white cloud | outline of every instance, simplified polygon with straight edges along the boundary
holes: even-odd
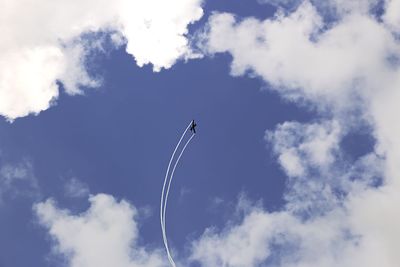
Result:
[[[354,105],[351,98],[359,94],[368,95],[373,88],[380,88],[382,84],[398,80],[398,70],[392,68],[388,62],[388,56],[399,57],[399,47],[393,35],[381,24],[368,15],[355,14],[347,16],[330,28],[326,29],[321,17],[313,5],[306,1],[294,12],[286,16],[279,13],[275,18],[262,21],[252,18],[248,18],[238,22],[232,14],[223,13],[211,16],[209,23],[209,29],[205,39],[205,49],[207,53],[218,53],[227,52],[233,55],[231,69],[232,75],[242,75],[249,71],[261,77],[286,97],[298,100],[302,98],[313,101],[319,107],[329,106],[336,109]]]
[[[68,180],[67,180],[65,184],[64,185],[64,191],[65,195],[69,197],[76,198],[86,197],[88,196],[90,192],[89,188],[87,184],[81,181],[76,178],[72,178]]]
[[[340,127],[337,121],[325,121],[318,123],[303,124],[296,122],[286,122],[277,126],[275,130],[266,132],[266,141],[271,144],[273,152],[277,157],[279,163],[288,176],[286,183],[286,191],[284,197],[286,201],[286,211],[302,216],[311,217],[327,213],[342,205],[345,198],[352,192],[354,193],[377,184],[383,173],[382,159],[373,152],[363,155],[353,162],[347,162],[340,147],[340,141],[346,133]]]
[[[287,188],[285,199],[287,201],[286,208],[292,212],[308,216],[321,213],[328,211],[337,204],[337,199],[334,193],[339,190],[347,194],[349,185],[345,180],[341,181],[338,176],[343,176],[347,169],[337,169],[337,164],[341,168],[339,144],[341,138],[343,134],[337,121],[326,121],[319,123],[302,124],[297,122],[286,122],[277,126],[275,130],[266,132],[266,140],[271,144],[273,152],[277,157],[279,163],[288,176],[286,184]]]
[[[356,246],[355,240],[347,234],[345,215],[342,211],[334,211],[321,218],[304,221],[287,212],[269,213],[259,208],[249,207],[246,214],[239,223],[232,223],[219,233],[214,229],[208,229],[203,235],[199,241],[194,242],[192,249],[192,261],[200,262],[204,266],[214,267],[221,266],[232,267],[265,266],[316,266],[327,266],[331,267],[338,266],[355,266],[345,264],[346,258],[335,259],[335,255],[343,255]]]
[[[398,205],[400,192],[400,129],[398,122],[400,95],[400,43],[395,34],[398,10],[396,1],[386,1],[382,22],[370,9],[377,1],[334,1],[345,5],[335,23],[326,24],[323,15],[329,12],[307,1],[303,2],[297,9],[287,14],[280,12],[273,18],[262,21],[252,18],[238,19],[233,14],[217,13],[211,16],[202,44],[206,54],[227,53],[232,54],[231,75],[244,75],[249,72],[261,78],[285,98],[301,105],[307,104],[319,112],[321,123],[306,124],[287,122],[281,124],[273,131],[267,132],[267,137],[280,164],[288,175],[285,196],[286,204],[281,211],[273,213],[258,208],[251,208],[240,223],[232,222],[221,230],[208,230],[193,246],[193,259],[198,260],[204,266],[284,266],[295,267],[373,266],[396,267],[400,260],[398,243],[400,232],[397,227],[400,223],[400,209]],[[341,138],[359,123],[368,123],[376,140],[375,150],[359,158],[354,162],[346,161],[340,146]],[[251,255],[242,261],[234,261],[239,255]],[[259,234],[253,234],[253,229],[261,229]],[[213,245],[219,249],[210,250]]]
[[[100,0],[70,1],[56,2],[49,0],[34,1],[30,0],[13,1],[9,0],[3,0],[0,4],[0,29],[4,36],[0,41],[0,48],[2,52],[0,56],[0,114],[11,120],[33,113],[36,114],[48,108],[58,96],[59,92],[57,81],[61,81],[64,85],[67,93],[72,94],[82,93],[81,86],[92,87],[98,86],[98,82],[87,74],[84,63],[85,56],[92,48],[89,43],[79,42],[79,37],[84,33],[97,31],[114,32],[113,38],[115,45],[121,45],[124,41],[127,45],[126,51],[133,56],[140,67],[146,64],[153,64],[154,70],[158,71],[162,68],[169,68],[180,58],[184,57],[189,58],[195,56],[190,50],[186,37],[188,24],[195,22],[202,16],[201,0],[180,0],[166,1],[154,0],[141,2],[125,0],[110,1]]]
[[[64,62],[63,53],[57,47],[46,47],[44,46],[31,49],[21,49],[17,51],[3,51],[0,62],[0,113],[10,119],[28,115],[30,113],[37,113],[48,108],[52,100],[58,97],[58,88],[55,82],[56,77],[60,76]]]
[[[386,0],[385,3],[387,12],[384,14],[383,18],[386,23],[396,31],[400,31],[400,0]]]
[[[193,253],[190,260],[201,262],[205,266],[213,267],[220,266],[257,266],[267,258],[271,253],[267,243],[275,229],[275,221],[281,219],[276,218],[274,214],[269,216],[261,211],[252,211],[241,223],[230,228],[225,229],[221,234],[212,229],[208,229],[203,235],[201,239],[193,244]],[[276,216],[282,217],[282,214],[276,214]]]
[[[0,204],[4,202],[9,199],[13,199],[18,197],[31,198],[35,198],[39,196],[39,189],[38,182],[34,174],[33,169],[31,162],[27,160],[23,160],[23,161],[15,163],[4,163],[0,168]]]
[[[338,150],[341,133],[339,124],[335,121],[331,122],[326,122],[319,124],[303,124],[296,122],[286,122],[279,125],[275,131],[266,131],[266,140],[272,144],[274,152],[278,155],[278,160],[283,168],[289,176],[298,176],[305,175],[305,168],[307,164],[320,168],[331,165],[333,162],[335,157],[334,153]]]
[[[377,8],[379,4],[380,0],[353,0],[349,1],[345,0],[326,0],[322,1],[314,0],[309,0],[316,8],[320,12],[331,17],[330,19],[339,19],[347,14],[355,12],[360,13],[368,13],[372,10]],[[297,8],[305,0],[259,0],[260,3],[264,4],[268,4],[279,7],[282,10],[293,10]]]
[[[357,173],[351,169],[340,175],[327,172],[314,175],[308,175],[303,179],[299,177],[289,179],[285,198],[287,202],[284,209],[277,212],[268,212],[257,205],[245,205],[244,213],[239,221],[235,216],[223,229],[208,228],[202,236],[192,244],[191,260],[199,263],[203,266],[215,267],[220,266],[232,267],[271,266],[299,267],[334,267],[338,266],[349,267],[361,265],[367,267],[379,266],[394,267],[398,264],[399,257],[397,251],[398,230],[397,226],[399,221],[396,216],[388,222],[388,215],[399,208],[393,209],[398,200],[398,191],[394,194],[387,194],[387,186],[379,189],[368,186],[368,181],[354,181],[342,186],[338,186],[334,183],[346,179],[348,175],[357,175],[366,178],[380,173],[369,164],[377,164],[377,160],[369,155],[359,160]],[[332,193],[336,189],[340,189],[344,195]],[[238,206],[243,207],[240,200]],[[382,210],[383,206],[390,210]]]
[[[49,233],[54,241],[54,253],[62,255],[67,259],[69,267],[107,267],[111,266],[128,267],[135,267],[144,266],[151,267],[166,266],[163,262],[162,251],[146,249],[138,244],[139,234],[138,224],[136,220],[138,215],[137,209],[125,201],[118,201],[111,196],[103,194],[98,194],[89,198],[90,206],[86,212],[79,214],[72,214],[68,210],[64,210],[57,207],[54,201],[50,199],[44,202],[35,205],[34,210],[41,224],[48,229]]]

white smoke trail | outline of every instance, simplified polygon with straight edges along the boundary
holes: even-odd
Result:
[[[196,134],[192,134],[188,141],[186,143],[176,161],[172,171],[170,177],[166,193],[165,198],[165,200],[163,210],[163,223],[164,223],[163,227],[163,231],[164,231],[163,235],[165,238],[164,244],[166,245],[166,249],[167,251],[168,257],[172,266],[174,267],[176,266],[174,261],[169,251],[168,242],[166,234],[166,211],[168,199],[170,188],[175,170],[180,160],[180,159],[184,152],[187,146],[193,138],[195,135]]]
[[[169,171],[173,160],[175,156],[175,154],[183,139],[191,125],[191,123],[189,123],[189,124],[181,136],[181,137],[175,148],[173,153],[170,159],[167,170],[165,176],[161,197],[160,212],[160,219],[163,237],[164,245],[167,251],[168,258],[173,267],[175,267],[175,264],[170,254],[168,246],[167,241],[165,230],[165,226],[164,219],[165,221],[163,209],[164,199],[164,193],[168,178]],[[178,161],[182,153],[182,151],[180,155],[178,158]],[[175,168],[177,164],[175,164],[174,169],[175,171]],[[185,148],[188,143],[187,142],[184,148]]]
[[[160,210],[160,214],[161,226],[163,230],[163,211],[162,213],[163,208],[164,196],[165,187],[167,183],[169,171],[174,157],[177,150],[188,129],[190,128],[191,124],[190,122],[189,124],[181,136],[171,156],[168,166],[165,176],[164,182],[162,190],[161,199]]]

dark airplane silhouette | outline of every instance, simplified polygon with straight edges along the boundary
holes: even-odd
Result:
[[[196,133],[196,129],[195,128],[197,125],[193,119],[190,127],[190,131],[192,131],[195,135]]]

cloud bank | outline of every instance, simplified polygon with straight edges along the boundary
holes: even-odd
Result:
[[[113,2],[101,0],[67,1],[57,2],[46,0],[33,1],[29,0],[14,1],[10,0],[5,0],[0,3],[0,29],[3,35],[0,41],[0,48],[2,52],[0,56],[0,114],[10,120],[25,116],[32,113],[37,114],[52,105],[59,95],[59,83],[63,84],[66,92],[71,95],[82,93],[82,87],[95,87],[99,85],[99,81],[90,76],[86,70],[85,63],[85,57],[93,48],[90,42],[84,42],[79,38],[82,34],[93,32],[112,32],[112,39],[116,46],[126,44],[126,52],[133,56],[138,65],[152,64],[155,71],[171,67],[179,58],[190,58],[195,56],[190,50],[186,36],[188,25],[198,20],[202,15],[201,0],[183,0],[163,1],[157,0],[141,1],[118,0]]]
[[[206,54],[229,53],[232,57],[231,74],[235,76],[250,74],[259,77],[284,98],[297,104],[318,111],[318,120],[309,123],[285,122],[266,132],[266,139],[283,171],[287,174],[287,187],[284,196],[286,204],[279,212],[270,212],[256,205],[249,206],[237,224],[237,217],[223,229],[210,228],[197,240],[193,243],[191,259],[202,266],[225,266],[229,267],[260,266],[332,267],[337,266],[376,266],[395,267],[400,260],[398,249],[400,214],[399,202],[400,190],[400,129],[396,120],[399,113],[400,89],[400,44],[397,33],[400,29],[398,1],[385,0],[382,14],[377,14],[379,1],[347,1],[331,0],[325,7],[311,1],[297,1],[296,8],[280,9],[274,17],[263,21],[253,18],[240,18],[228,13],[216,13],[211,16],[202,40],[202,47]],[[369,126],[376,143],[372,150],[352,161],[345,157],[341,144],[344,137],[365,123]],[[284,8],[288,1],[273,1]],[[332,5],[336,7],[335,13],[330,12]]]

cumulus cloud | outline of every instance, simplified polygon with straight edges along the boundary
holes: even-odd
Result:
[[[346,210],[340,209],[334,210],[322,217],[316,217],[306,221],[302,221],[298,217],[286,212],[269,213],[254,207],[238,224],[232,224],[221,231],[209,230],[204,233],[201,239],[193,244],[192,260],[200,262],[202,266],[214,267],[219,266],[235,267],[254,266],[322,267],[334,267],[339,266],[348,267],[360,265],[365,266],[396,266],[399,258],[392,250],[396,250],[396,243],[383,241],[381,233],[377,234],[363,233],[362,237],[359,233],[354,233],[354,229],[350,228],[351,222]],[[369,222],[362,223],[369,226]]]
[[[334,152],[338,150],[341,131],[338,123],[334,121],[332,122],[325,122],[321,124],[303,124],[296,122],[286,122],[278,126],[275,131],[267,131],[266,138],[273,146],[273,150],[278,154],[278,160],[288,176],[300,176],[305,175],[305,170],[302,168],[307,164],[321,168],[331,165],[335,158]]]
[[[397,1],[386,1],[382,16],[372,12],[376,1],[329,1],[329,3],[344,4],[334,24],[327,21],[325,15],[331,12],[311,1],[303,1],[293,10],[278,11],[274,17],[263,21],[253,18],[240,18],[228,13],[216,13],[210,17],[208,25],[202,40],[202,47],[206,54],[227,53],[232,54],[231,75],[253,75],[261,78],[283,97],[303,106],[312,108],[318,112],[319,122],[309,123],[285,122],[266,132],[266,139],[282,168],[288,176],[284,196],[286,203],[280,211],[270,212],[259,207],[250,207],[239,222],[234,221],[221,229],[210,228],[193,244],[192,257],[203,266],[308,266],[330,267],[339,266],[376,266],[395,267],[400,261],[397,242],[400,238],[400,233],[397,226],[400,222],[400,209],[397,204],[400,191],[400,129],[396,120],[399,113],[400,89],[400,43],[395,33],[399,31]],[[344,157],[340,142],[347,133],[353,131],[354,125],[368,123],[376,142],[373,151],[359,157],[355,162],[349,161]]]
[[[5,202],[6,200],[13,199],[20,197],[27,198],[35,198],[39,196],[39,189],[38,182],[34,174],[33,169],[31,162],[27,160],[23,160],[23,161],[15,163],[4,163],[0,168],[0,204]]]
[[[195,56],[190,50],[186,36],[187,32],[187,26],[202,17],[201,0],[180,0],[166,1],[154,0],[141,2],[125,0],[119,0],[111,2],[102,0],[69,1],[57,2],[46,0],[35,1],[27,0],[18,1],[6,0],[0,3],[0,29],[4,36],[0,42],[0,48],[2,52],[0,56],[0,114],[10,120],[33,113],[36,114],[48,108],[57,98],[59,94],[58,82],[62,83],[67,93],[72,94],[82,93],[81,87],[95,87],[100,83],[88,74],[85,67],[85,56],[94,48],[88,43],[78,41],[81,35],[90,32],[112,32],[115,45],[126,44],[126,51],[134,57],[138,65],[152,64],[155,71],[170,67],[180,58],[189,58]]]
[[[319,219],[303,222],[296,217],[287,212],[269,213],[257,208],[252,208],[244,218],[237,224],[227,227],[222,231],[218,233],[209,230],[205,232],[200,240],[194,243],[193,248],[192,260],[199,262],[204,266],[214,267],[219,266],[235,267],[254,266],[333,266],[355,266],[353,265],[341,265],[334,259],[334,253],[342,254],[349,247],[355,245],[355,241],[347,243],[342,241],[353,239],[346,235],[346,225],[341,219],[345,218],[343,214],[335,213]]]
[[[130,267],[146,266],[151,267],[157,267],[166,266],[163,262],[161,251],[147,249],[138,243],[139,233],[138,224],[136,220],[138,215],[137,209],[124,200],[120,201],[116,200],[111,195],[99,194],[89,198],[90,206],[84,213],[78,214],[72,214],[70,211],[58,208],[54,200],[49,199],[34,206],[34,210],[39,220],[40,224],[47,228],[50,235],[54,241],[54,253],[64,256],[70,267],[107,267],[111,266]]]
[[[275,18],[262,21],[253,18],[249,18],[237,21],[234,15],[226,13],[214,14],[209,21],[209,28],[205,43],[205,51],[210,54],[227,52],[233,55],[231,70],[232,75],[242,75],[247,72],[251,72],[261,77],[285,96],[292,99],[307,98],[322,107],[324,103],[333,107],[354,104],[344,100],[358,94],[368,94],[372,88],[380,88],[383,84],[398,81],[398,70],[389,64],[388,57],[398,58],[399,54],[399,47],[394,37],[384,26],[369,16],[356,13],[345,18],[330,28],[326,29],[321,16],[310,2],[304,2],[296,11],[286,16],[279,13]],[[364,55],[368,50],[368,56]]]
[[[193,244],[193,253],[190,260],[201,262],[205,266],[257,266],[272,254],[267,242],[271,237],[276,229],[275,221],[283,218],[276,218],[274,214],[269,216],[260,210],[252,210],[243,220],[240,224],[229,227],[220,233],[213,229],[208,229],[203,235],[201,239]],[[282,214],[276,214],[277,216],[282,217]]]

